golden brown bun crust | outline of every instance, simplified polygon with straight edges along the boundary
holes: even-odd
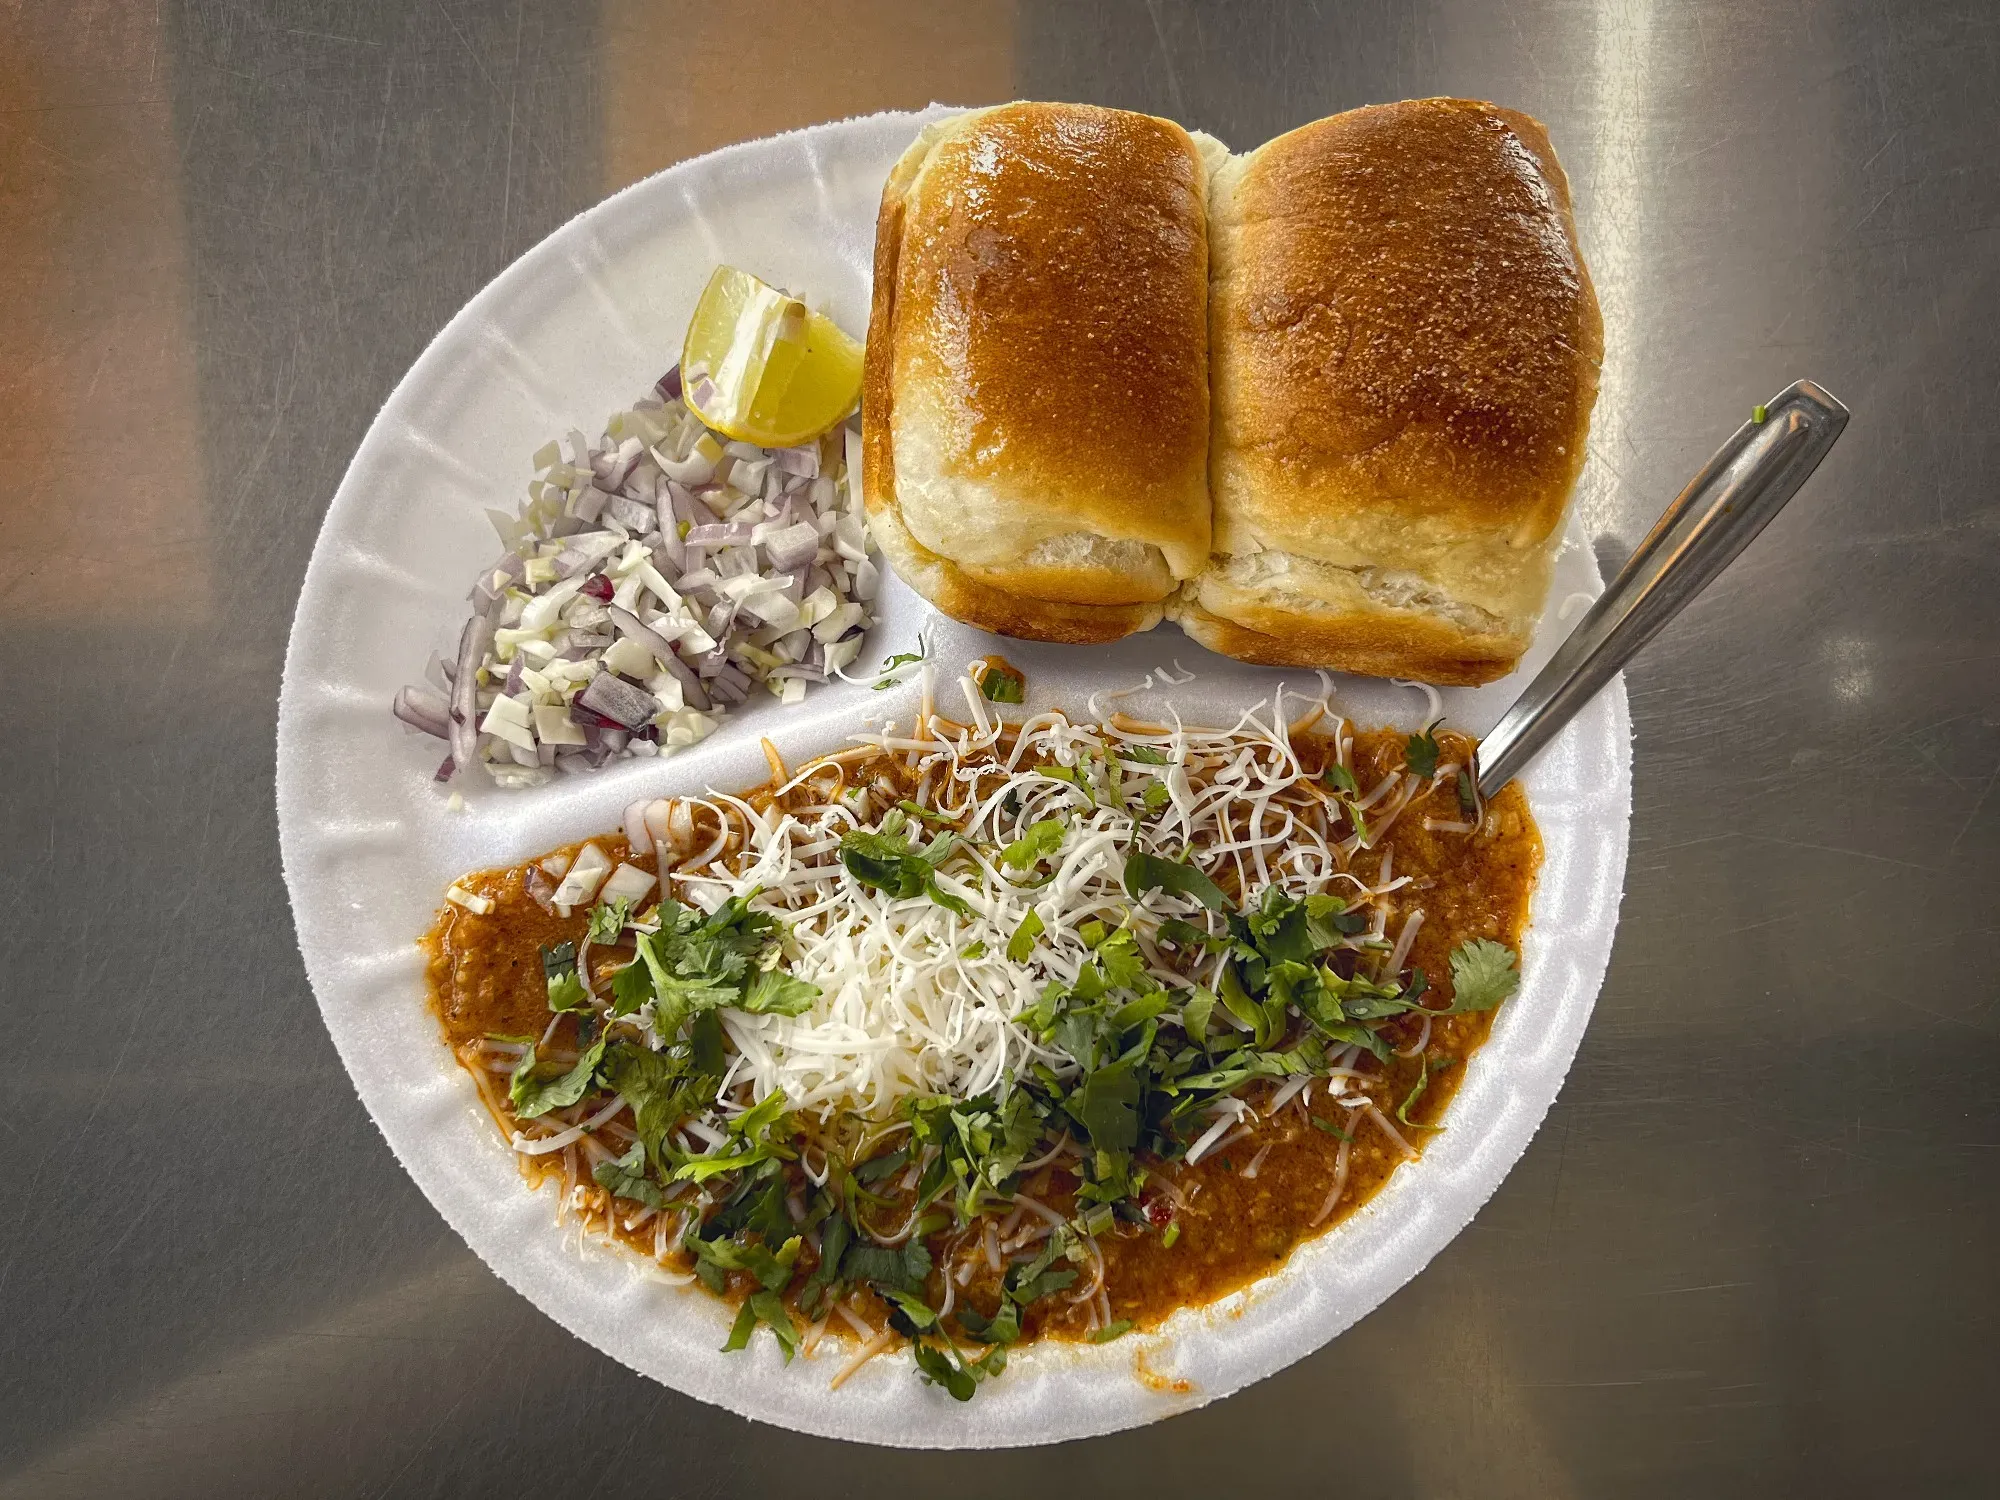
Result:
[[[1191,601],[1182,601],[1173,616],[1187,634],[1208,649],[1239,660],[1270,666],[1332,668],[1357,675],[1406,678],[1445,686],[1472,686],[1494,681],[1511,671],[1519,655],[1519,646],[1506,639],[1471,636],[1449,623],[1413,614],[1390,620],[1378,613],[1357,613],[1338,618],[1307,617],[1276,610],[1245,610],[1242,619],[1219,617]]]
[[[952,563],[923,548],[909,533],[892,506],[870,514],[870,531],[879,550],[903,580],[946,615],[986,631],[1021,639],[1068,644],[1102,644],[1155,626],[1163,615],[1159,603],[1117,606],[1075,604],[1028,598],[994,588],[969,577]]]
[[[1602,321],[1575,239],[1567,182],[1540,123],[1516,112],[1464,100],[1431,99],[1364,108],[1306,125],[1263,146],[1213,195],[1211,337],[1216,355],[1216,503],[1295,552],[1324,556],[1320,541],[1357,513],[1385,511],[1481,531],[1504,530],[1518,547],[1542,540],[1557,528],[1579,468],[1602,355]]]
[[[1018,103],[929,126],[893,169],[882,197],[864,381],[864,490],[871,517],[892,506],[914,545],[990,595],[1018,594],[1016,614],[1055,604],[1110,607],[1134,619],[1129,604],[1156,604],[1204,562],[1209,550],[1205,164],[1191,137],[1170,121],[1088,106]]]

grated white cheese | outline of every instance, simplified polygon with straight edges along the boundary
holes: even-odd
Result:
[[[1091,952],[1078,929],[1093,919],[1112,929],[1131,918],[1152,975],[1167,990],[1185,992],[1191,981],[1162,960],[1154,944],[1158,923],[1171,915],[1204,927],[1211,919],[1193,898],[1154,891],[1135,904],[1122,885],[1124,864],[1134,849],[1192,862],[1216,879],[1230,873],[1252,900],[1271,883],[1303,896],[1345,873],[1346,859],[1287,737],[1283,694],[1224,729],[1129,724],[1079,725],[1051,712],[1026,720],[1012,746],[967,679],[970,726],[926,713],[907,737],[890,725],[856,744],[907,755],[925,806],[951,819],[966,841],[940,872],[940,884],[970,908],[963,916],[924,897],[899,899],[861,885],[839,863],[840,836],[853,829],[879,829],[888,809],[879,793],[778,813],[757,816],[743,800],[717,793],[689,803],[742,834],[741,854],[727,867],[714,861],[726,842],[720,836],[672,877],[675,895],[707,911],[749,892],[788,925],[783,966],[822,991],[812,1009],[797,1017],[722,1012],[741,1064],[731,1075],[757,1100],[781,1090],[792,1107],[824,1115],[849,1109],[880,1118],[911,1093],[1000,1093],[1033,1062],[1072,1077],[1075,1065],[1021,1024],[1049,981],[1072,983]],[[999,851],[1051,817],[1066,830],[1045,885],[1004,866]],[[1032,912],[1044,925],[1026,964],[1009,961],[1006,948]],[[1036,761],[1083,769],[1078,785],[1031,768]],[[1155,781],[1166,788],[1164,804],[1148,809],[1142,794]],[[1213,984],[1220,955],[1205,960],[1198,981]],[[671,808],[657,805],[646,821],[664,828]],[[1107,786],[1106,758],[1116,762],[1119,790]],[[1157,766],[1134,755],[1141,746],[1166,758]],[[809,765],[790,784],[801,787],[816,773]]]

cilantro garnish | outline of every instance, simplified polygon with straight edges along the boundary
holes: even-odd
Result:
[[[852,830],[843,835],[839,854],[844,867],[860,884],[898,898],[926,896],[937,904],[961,915],[970,915],[965,902],[938,887],[935,871],[956,847],[955,835],[940,832],[927,847],[918,848],[902,836],[900,822],[893,813],[878,832]]]
[[[540,948],[540,955],[546,984],[548,1009],[552,1012],[558,1013],[587,1011],[590,1007],[588,994],[582,984],[576,968],[577,946],[573,941]]]
[[[1002,862],[1012,869],[1027,869],[1040,860],[1055,854],[1060,850],[1065,836],[1065,827],[1061,820],[1052,818],[1040,820],[1030,826],[1022,837],[1006,845],[1001,852]]]
[[[1009,940],[1005,951],[1008,959],[1015,963],[1025,963],[1031,955],[1035,944],[1045,931],[1045,923],[1038,913],[1031,909]]]
[[[741,1307],[722,1352],[734,1352],[746,1347],[755,1328],[761,1323],[769,1328],[780,1347],[784,1362],[789,1363],[799,1346],[799,1335],[777,1290],[760,1290],[747,1298]]]
[[[1127,859],[1123,876],[1124,890],[1137,901],[1152,890],[1163,889],[1175,894],[1192,896],[1211,910],[1226,912],[1231,909],[1230,901],[1206,874],[1190,864],[1134,851]]]
[[[883,691],[898,684],[903,679],[901,674],[904,668],[922,663],[928,658],[930,650],[928,639],[920,633],[917,651],[899,653],[887,658],[878,669],[878,675],[873,687],[875,691]]]
[[[1408,770],[1426,781],[1434,776],[1441,750],[1434,732],[1440,721],[1434,721],[1417,734],[1410,735],[1406,743],[1406,763]]]
[[[1516,956],[1512,949],[1489,939],[1474,939],[1458,946],[1450,955],[1454,1000],[1447,1013],[1479,1012],[1494,1009],[1517,990],[1520,980]]]
[[[980,686],[983,697],[992,702],[1018,704],[1024,702],[1025,679],[1018,673],[996,663],[989,663],[980,680]]]
[[[553,1074],[548,1065],[538,1063],[535,1046],[529,1045],[510,1078],[510,1099],[515,1116],[522,1120],[535,1119],[554,1110],[576,1104],[588,1091],[606,1045],[606,1039],[601,1033],[570,1068]]]
[[[1336,792],[1349,796],[1359,796],[1359,786],[1352,772],[1342,765],[1336,763],[1329,766],[1322,776],[1323,783]]]
[[[632,903],[626,898],[611,903],[599,902],[591,912],[586,938],[590,944],[609,944],[615,942],[627,924]]]
[[[1456,777],[1456,791],[1463,822],[1477,822],[1479,817],[1479,807],[1475,783],[1469,771],[1461,770]]]

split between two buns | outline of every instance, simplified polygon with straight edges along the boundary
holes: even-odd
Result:
[[[1505,675],[1533,636],[1596,391],[1602,325],[1571,222],[1566,181],[1540,126],[1525,116],[1466,101],[1424,100],[1359,110],[1302,127],[1242,157],[1165,119],[1086,106],[1022,103],[933,124],[896,164],[882,196],[864,394],[864,493],[876,543],[903,578],[949,615],[1006,635],[1074,643],[1105,642],[1172,618],[1204,645],[1245,660],[1472,684]]]

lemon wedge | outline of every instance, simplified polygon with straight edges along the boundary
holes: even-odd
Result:
[[[856,406],[862,377],[863,347],[824,315],[811,312],[801,301],[734,267],[722,266],[715,271],[698,302],[681,353],[684,401],[708,426],[728,437],[766,447],[790,447],[815,439],[844,418]]]

